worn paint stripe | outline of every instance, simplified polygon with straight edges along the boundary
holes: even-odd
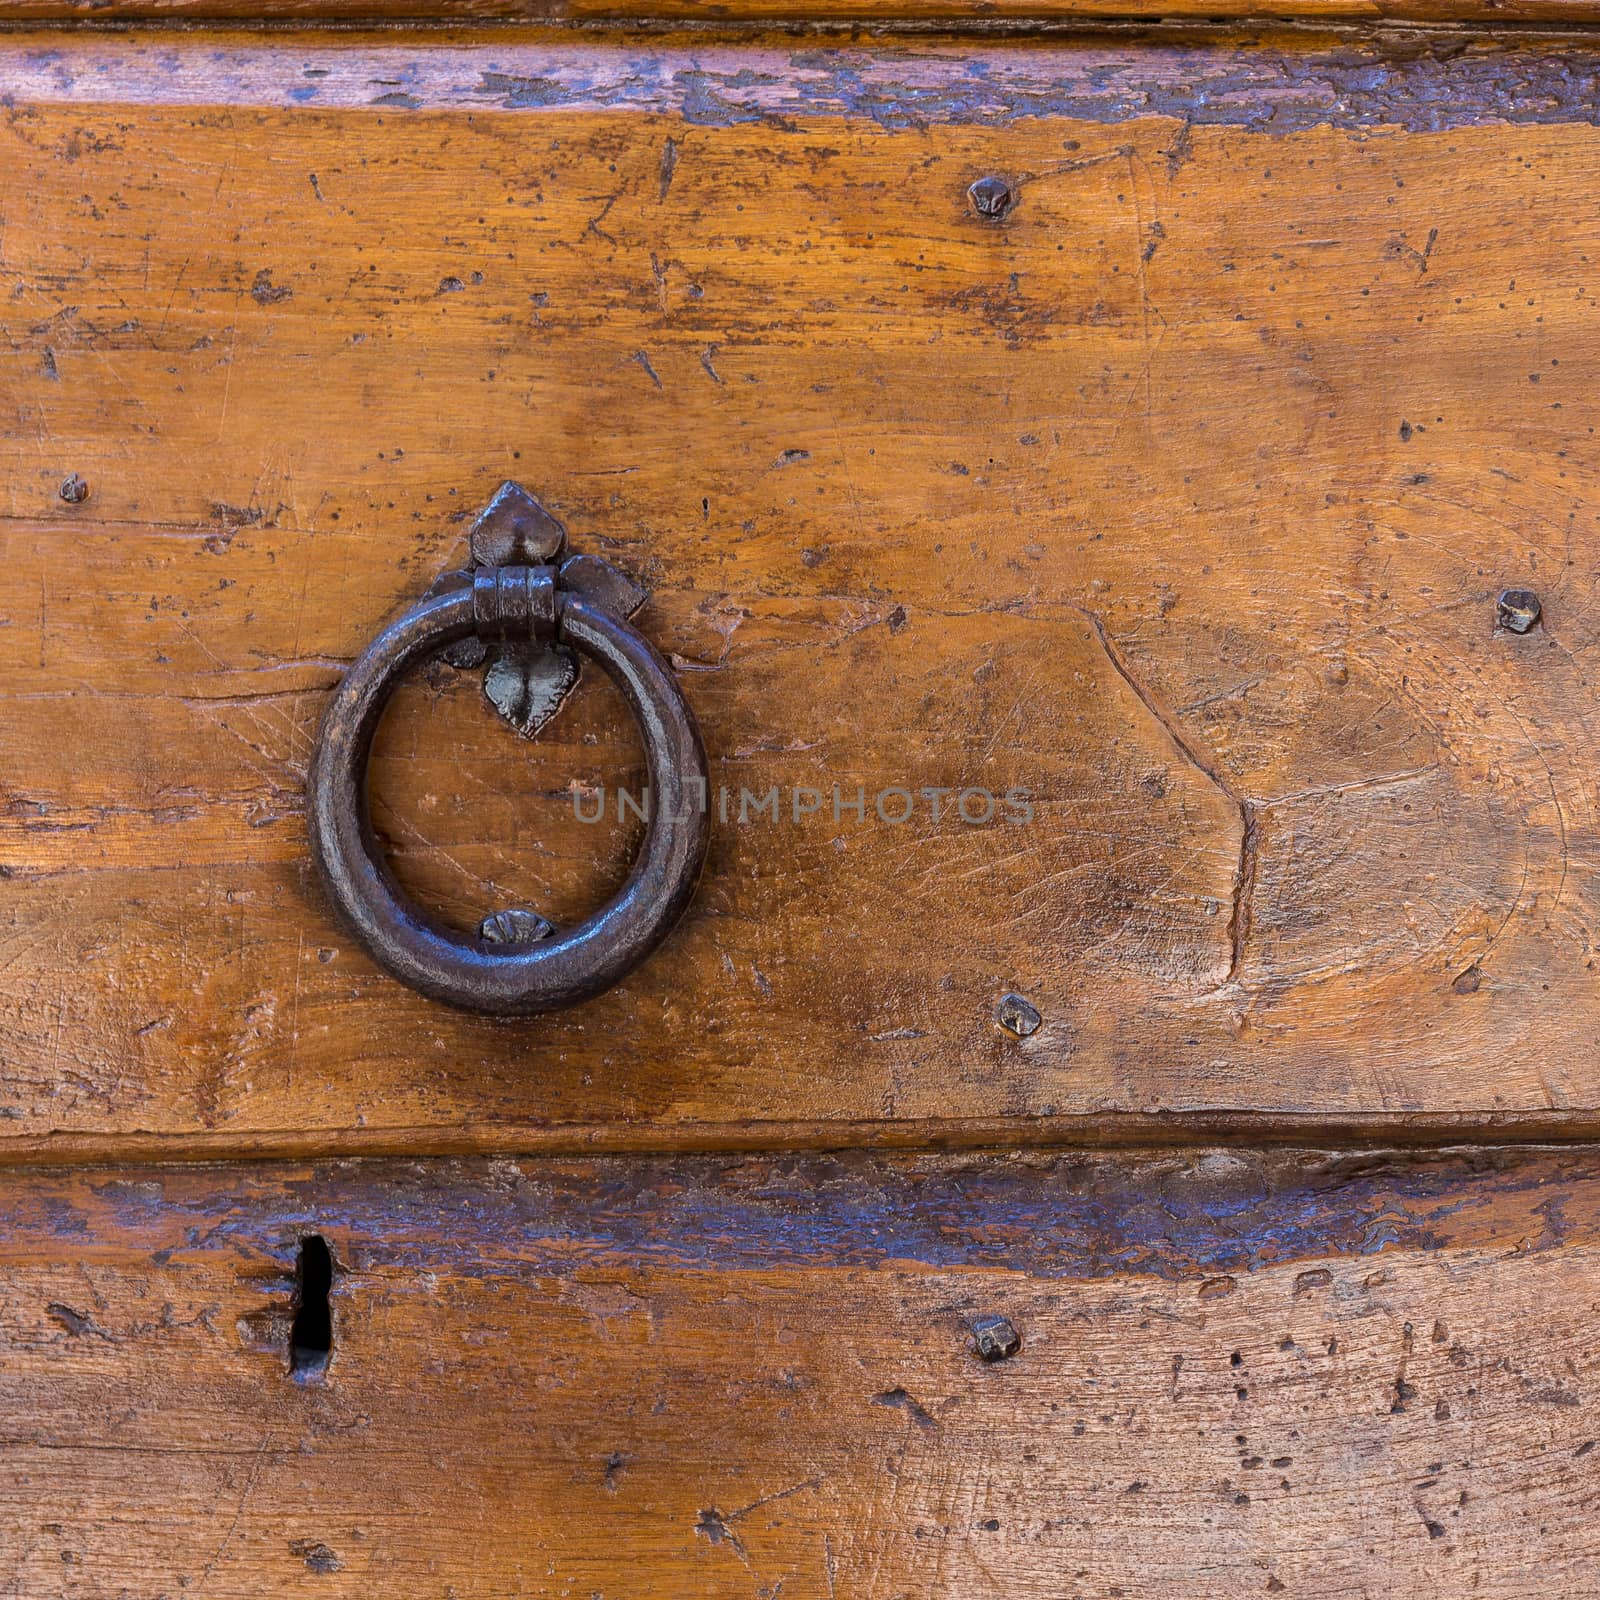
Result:
[[[656,1159],[381,1162],[294,1167],[133,1169],[19,1175],[0,1192],[0,1261],[103,1248],[137,1248],[159,1264],[242,1248],[287,1258],[303,1233],[325,1233],[352,1270],[449,1270],[464,1276],[551,1275],[614,1267],[706,1270],[853,1269],[912,1262],[933,1269],[1009,1270],[1049,1279],[1139,1274],[1168,1280],[1245,1272],[1284,1263],[1448,1248],[1526,1251],[1592,1241],[1600,1229],[1600,1151],[1590,1148],[1342,1156],[1310,1151],[1206,1151],[1145,1156],[1079,1154],[1029,1158],[839,1155]]]
[[[457,35],[329,34],[73,34],[57,31],[0,35],[0,101],[9,107],[125,104],[408,113],[447,111],[652,113],[711,127],[758,123],[778,133],[818,118],[867,122],[892,132],[934,123],[1001,126],[1031,117],[1114,124],[1152,117],[1280,135],[1320,126],[1434,132],[1483,123],[1593,124],[1600,115],[1600,50],[1580,36],[1494,40],[1457,32],[1363,38],[1288,34],[1177,43],[1124,38],[1022,45],[900,44],[863,49],[809,41],[804,47],[713,39],[491,31],[469,45]]]

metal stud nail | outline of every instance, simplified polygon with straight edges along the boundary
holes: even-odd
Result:
[[[1499,628],[1520,635],[1528,633],[1540,620],[1542,611],[1541,602],[1534,592],[1524,589],[1507,589],[1498,596],[1496,604],[1496,623]]]
[[[996,1020],[1000,1026],[1020,1038],[1028,1037],[1037,1031],[1042,1024],[1042,1014],[1027,1000],[1017,993],[1007,993],[998,1003],[995,1013]]]
[[[82,476],[75,472],[67,476],[61,483],[58,490],[61,500],[69,504],[81,504],[89,497],[89,486]]]
[[[978,1355],[987,1362],[1001,1361],[1015,1355],[1021,1346],[1020,1334],[1012,1322],[1003,1315],[989,1314],[973,1319],[970,1328]]]
[[[553,925],[537,913],[514,907],[492,913],[483,919],[479,928],[479,938],[490,944],[515,946],[532,944],[548,937],[555,932]]]
[[[974,209],[980,217],[996,221],[1002,219],[1014,203],[1014,193],[1009,183],[999,176],[989,175],[977,180],[969,187],[968,196]]]

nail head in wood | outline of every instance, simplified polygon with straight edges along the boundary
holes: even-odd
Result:
[[[1017,993],[1008,993],[998,1002],[995,1015],[1000,1026],[1017,1037],[1025,1038],[1036,1032],[1042,1024],[1042,1014],[1027,1000]]]
[[[492,913],[483,919],[479,928],[479,938],[488,944],[517,946],[533,944],[552,935],[555,930],[551,923],[536,913],[523,909],[506,909]]]
[[[1540,622],[1542,611],[1541,601],[1533,591],[1522,589],[1507,589],[1499,595],[1496,604],[1496,620],[1498,628],[1520,635],[1527,633]]]
[[[977,180],[969,187],[968,196],[975,212],[986,220],[997,221],[1003,218],[1014,203],[1014,193],[1009,183],[1004,178],[994,175],[988,175]]]
[[[1021,1346],[1020,1334],[1013,1323],[1003,1315],[987,1314],[975,1319],[970,1326],[977,1353],[985,1362],[995,1362],[1007,1359],[1016,1354]]]

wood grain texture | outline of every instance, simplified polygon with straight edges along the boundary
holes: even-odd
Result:
[[[488,1128],[496,1141],[859,1136],[855,1131],[1291,1112],[1368,1125],[1593,1127],[1600,1091],[1593,1048],[1595,409],[1593,52],[1509,47],[1452,64],[1437,50],[1149,47],[835,52],[650,39],[597,46],[530,32],[482,53],[449,36],[14,36],[3,42],[0,579],[3,1112],[13,1154],[56,1136],[169,1150],[399,1143]],[[574,535],[654,586],[640,625],[675,657],[734,805],[693,912],[668,946],[618,992],[568,1015],[508,1027],[444,1013],[377,976],[332,923],[305,869],[303,770],[325,691],[382,620],[462,555],[466,518],[508,474],[550,499]],[[591,682],[535,747],[521,745],[443,668],[405,691],[375,760],[375,813],[408,885],[464,922],[509,901],[568,918],[616,881],[630,833],[574,820],[573,787],[628,782],[638,758],[617,703]],[[1032,824],[737,819],[738,790],[1029,789]],[[1545,622],[1525,638],[1495,632],[1494,594],[1512,582],[1540,591]],[[974,216],[966,186],[999,171],[1019,197],[1001,225]],[[995,1026],[996,1001],[1017,989],[1045,1018],[1026,1041]]]
[[[1573,1596],[1589,1593],[1597,1565],[1594,1320],[1600,1187],[1593,1150],[1416,1160],[1196,1152],[1182,1158],[438,1163],[12,1174],[0,1192],[0,1394],[4,1400],[0,1559],[15,1591],[34,1598],[197,1593],[218,1600],[284,1595],[715,1597],[1138,1597]],[[317,1231],[336,1256],[334,1355],[320,1384],[287,1376],[288,1307],[297,1240]],[[974,1357],[969,1324],[985,1312],[1013,1319],[1022,1350],[991,1366]]]

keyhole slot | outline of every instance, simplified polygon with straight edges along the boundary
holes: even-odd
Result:
[[[319,1381],[325,1372],[332,1354],[333,1335],[330,1296],[334,1272],[332,1253],[324,1237],[313,1235],[301,1239],[296,1268],[296,1286],[293,1299],[294,1315],[290,1339],[290,1375],[302,1382]]]

